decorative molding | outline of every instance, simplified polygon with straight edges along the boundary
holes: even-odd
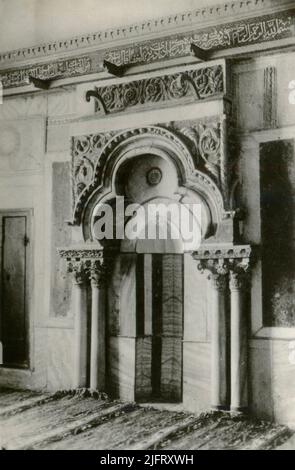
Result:
[[[215,244],[213,245],[205,244],[200,246],[199,250],[193,252],[193,258],[196,260],[222,260],[226,259],[230,260],[235,259],[249,261],[252,253],[252,249],[250,245],[229,245]]]
[[[69,247],[63,248],[58,248],[58,252],[61,258],[69,262],[73,260],[87,262],[87,261],[98,260],[103,262],[104,252],[102,248],[100,248],[96,245],[87,246],[87,244],[83,245]]]
[[[86,98],[89,102],[89,92],[95,99],[95,112],[112,113],[125,110],[126,108],[182,99],[198,100],[208,98],[225,93],[225,83],[224,70],[222,65],[215,65],[179,73],[129,82],[121,84],[102,87],[95,87],[95,91],[87,91]]]
[[[214,5],[163,17],[125,26],[112,28],[99,32],[91,33],[71,38],[72,39],[54,41],[43,44],[6,52],[0,54],[0,65],[12,63],[17,61],[48,57],[59,53],[63,53],[116,42],[129,41],[134,42],[134,38],[142,35],[146,36],[182,28],[193,28],[211,23],[216,25],[230,16],[240,19],[251,16],[254,18],[263,13],[273,13],[278,11],[291,9],[294,4],[291,0],[236,0],[219,3]]]
[[[277,127],[277,72],[275,66],[269,66],[264,69],[264,105],[263,112],[264,124],[266,128],[273,128]]]
[[[60,41],[7,53],[0,55],[0,76],[4,89],[21,86],[29,84],[28,75],[44,80],[74,77],[104,71],[103,64],[104,59],[118,66],[127,65],[140,65],[170,59],[179,58],[191,55],[191,43],[203,49],[214,51],[277,40],[294,36],[295,10],[292,9],[245,18],[230,23],[220,24],[220,13],[224,12],[224,19],[240,8],[248,12],[255,10],[254,6],[258,4],[260,15],[263,4],[271,5],[271,0],[246,0],[248,1],[230,2],[222,6],[212,7],[170,17],[124,28],[119,28],[102,33],[95,33],[65,41]],[[47,59],[47,62],[31,66],[21,65],[21,61],[35,60],[39,58]],[[204,27],[204,17],[209,16],[214,12],[216,16],[214,26]],[[73,57],[74,53],[84,48],[88,48],[87,55],[78,54]],[[185,26],[191,26],[190,32],[183,32],[182,21],[186,21]],[[159,39],[148,39],[148,35],[154,35],[159,32]],[[69,54],[68,58],[55,58],[59,54]],[[146,39],[141,42],[137,40],[146,32]],[[170,34],[163,37],[160,33],[169,30]],[[132,40],[132,44],[126,45],[133,37],[137,37],[136,41]],[[48,63],[48,58],[53,55],[54,59]],[[105,44],[105,49],[100,48],[101,44]],[[115,50],[112,42],[117,44]],[[197,22],[192,20],[199,17]]]

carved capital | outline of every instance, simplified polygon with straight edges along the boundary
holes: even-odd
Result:
[[[94,244],[89,245],[85,244],[85,245],[59,249],[60,257],[66,260],[67,266],[67,271],[73,274],[73,279],[76,284],[82,284],[90,281],[92,286],[100,288],[106,283],[112,264],[112,258],[111,253],[104,253],[103,249],[97,249]]]
[[[249,259],[246,259],[241,262],[231,262],[230,267],[230,283],[229,281],[230,290],[233,291],[248,290],[251,285],[251,279],[250,266]]]
[[[197,268],[202,272],[208,272],[208,277],[206,277],[210,280],[211,286],[215,289],[219,290],[223,290],[226,288],[229,269],[228,268],[228,264],[226,260],[220,259],[205,259],[200,261]]]
[[[194,259],[198,261],[198,269],[202,272],[209,271],[208,277],[211,281],[213,287],[217,289],[224,289],[228,278],[228,273],[230,276],[230,287],[231,291],[249,288],[251,279],[250,272],[250,265],[251,247],[248,245],[231,245],[233,246],[225,245],[202,245],[197,252],[196,250],[192,255]]]
[[[215,289],[220,291],[224,291],[226,289],[228,277],[227,274],[222,274],[210,273],[208,277],[209,281],[210,279],[211,286]]]
[[[71,260],[67,262],[67,271],[72,274],[74,284],[78,285],[82,285],[86,282],[87,278],[84,262],[80,260],[79,261],[73,260]]]
[[[105,286],[107,280],[108,272],[109,271],[108,266],[106,262],[102,260],[92,260],[89,267],[87,269],[88,274],[91,284],[92,288],[93,287],[101,288]]]

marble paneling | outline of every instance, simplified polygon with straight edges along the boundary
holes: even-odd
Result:
[[[210,343],[203,343],[183,342],[183,404],[186,409],[196,412],[201,412],[210,408],[210,353],[211,355],[210,347]]]
[[[29,117],[34,116],[38,116],[42,115],[46,116],[47,108],[47,97],[45,94],[41,94],[37,95],[36,94],[32,95],[12,97],[5,97],[0,107],[0,119],[7,120],[15,120],[21,118],[27,119]]]
[[[191,254],[185,254],[184,257],[184,341],[204,341],[208,338],[209,318],[209,312],[207,300],[207,286],[208,282],[206,278],[206,274],[201,274],[197,268],[198,262],[193,260]]]
[[[45,147],[45,120],[41,118],[35,118],[8,120],[0,120],[0,173],[27,174],[38,173],[42,171],[43,167],[43,159]]]
[[[47,139],[46,152],[64,152],[68,151],[70,157],[71,146],[70,125],[64,122],[49,122],[47,130]]]
[[[118,335],[120,331],[120,294],[121,276],[120,272],[121,260],[119,254],[114,260],[107,291],[107,306],[108,304],[107,313],[107,330],[109,335]]]
[[[162,336],[161,367],[161,384],[160,389],[162,398],[168,401],[181,401],[182,395],[182,343],[181,338],[169,337]]]
[[[68,389],[72,387],[73,377],[74,356],[73,352],[74,344],[74,330],[72,329],[48,328],[47,333],[48,338],[47,359],[47,388],[50,390]]]
[[[263,127],[263,110],[264,102],[263,104],[264,88],[264,73],[263,68],[258,69],[254,69],[250,65],[248,70],[241,70],[236,74],[234,76],[234,90],[236,102],[235,101],[236,111],[236,116],[238,127],[249,130],[259,129]]]
[[[149,399],[151,395],[152,391],[151,372],[151,368],[152,360],[151,362],[152,346],[152,336],[147,336],[145,337],[138,337],[136,340],[136,377],[135,382],[136,390],[135,394],[136,396],[136,400],[140,401]]]
[[[54,162],[52,168],[52,222],[51,226],[52,260],[51,287],[51,316],[62,317],[67,316],[71,308],[71,296],[72,284],[71,277],[66,272],[66,267],[64,262],[60,257],[57,251],[57,247],[62,247],[70,245],[71,241],[71,227],[65,222],[71,218],[71,211],[70,162]]]
[[[285,423],[295,428],[295,361],[291,354],[290,341],[272,341],[272,390],[274,409],[274,419],[278,422]],[[293,341],[293,351],[295,347]]]
[[[121,280],[120,285],[120,335],[127,336],[136,336],[136,258],[137,254],[121,254],[120,271]]]
[[[294,277],[295,265],[295,256],[294,243],[295,231],[294,227],[295,199],[295,163],[294,139],[289,140],[271,141],[260,145],[260,189],[261,211],[262,259],[263,314],[265,326],[295,326],[295,319]],[[275,244],[276,249],[272,250]]]
[[[108,378],[107,387],[109,393],[114,397],[129,401],[133,401],[135,398],[135,358],[136,342],[135,338],[117,337],[109,337],[107,347],[107,374]]]
[[[269,341],[261,340],[253,340],[249,349],[249,358],[248,362],[249,372],[249,402],[250,408],[256,416],[265,419],[273,419],[273,402],[271,370],[271,346]]]
[[[182,264],[183,266],[182,255],[163,255],[162,266],[162,331],[165,336],[177,335],[177,336],[182,337],[183,312],[183,271]]]

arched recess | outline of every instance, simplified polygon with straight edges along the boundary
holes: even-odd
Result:
[[[83,236],[85,240],[93,241],[93,235],[91,231],[91,223],[93,212],[98,204],[111,202],[118,195],[116,184],[120,170],[127,162],[135,158],[143,158],[147,155],[153,155],[173,164],[177,172],[178,184],[178,192],[176,196],[184,201],[193,193],[197,194],[209,208],[211,216],[211,227],[206,236],[215,235],[218,224],[224,216],[223,198],[219,189],[210,177],[196,169],[194,157],[183,142],[173,133],[165,128],[157,126],[149,126],[149,127],[134,129],[117,134],[109,141],[102,150],[99,160],[96,165],[94,179],[82,192],[74,210],[74,219],[78,219],[82,224]]]
[[[148,399],[155,398],[180,401],[182,393],[183,286],[183,253],[190,250],[183,244],[176,243],[168,248],[164,244],[153,250],[142,242],[127,243],[116,240],[100,241],[103,248],[115,247],[113,276],[109,283],[108,317],[107,321],[108,335],[107,342],[108,356],[112,362],[108,364],[108,383],[110,392],[124,399]],[[95,169],[95,178],[82,193],[78,205],[82,202],[81,219],[84,241],[96,241],[94,228],[97,208],[103,204],[113,207],[118,196],[125,196],[126,204],[139,203],[144,207],[153,201],[172,202],[178,206],[195,203],[201,204],[204,212],[203,239],[215,235],[218,225],[224,214],[223,200],[220,191],[211,178],[196,169],[194,157],[180,139],[166,128],[151,126],[141,129],[135,129],[121,133],[112,138],[103,149]],[[150,181],[147,180],[150,170],[157,170]],[[126,217],[123,222],[124,227],[130,223],[131,217]],[[139,313],[144,310],[145,314],[144,319]],[[135,375],[131,377],[131,370]]]

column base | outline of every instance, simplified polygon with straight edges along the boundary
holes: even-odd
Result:
[[[248,410],[248,408],[246,407],[230,407],[230,412],[236,414],[247,414]]]
[[[224,405],[211,405],[211,410],[214,411],[228,411],[228,406]]]

